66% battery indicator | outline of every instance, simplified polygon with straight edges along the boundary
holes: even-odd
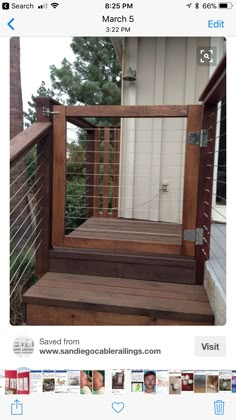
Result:
[[[233,5],[233,3],[229,2],[222,2],[224,3],[219,3],[219,5],[218,5],[220,9],[232,9]]]

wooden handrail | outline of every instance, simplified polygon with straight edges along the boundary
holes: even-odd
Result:
[[[199,101],[201,101],[204,103],[210,104],[214,104],[218,102],[223,99],[226,95],[226,55],[224,55],[224,56],[219,63],[217,67],[204,89],[200,97],[199,96]]]
[[[66,117],[68,120],[68,117],[78,117],[82,118],[89,117],[115,117],[126,118],[130,117],[135,118],[146,118],[183,117],[187,117],[188,113],[188,109],[187,105],[167,105],[145,106],[139,105],[121,106],[117,105],[109,106],[97,105],[99,106],[65,106]]]
[[[48,132],[52,125],[52,123],[48,122],[36,122],[13,138],[11,139],[10,146],[10,163],[12,164],[17,160],[26,152],[42,137]]]

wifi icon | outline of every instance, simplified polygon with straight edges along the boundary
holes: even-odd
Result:
[[[60,5],[58,3],[54,2],[55,3],[51,3],[51,5],[54,9],[58,7]]]

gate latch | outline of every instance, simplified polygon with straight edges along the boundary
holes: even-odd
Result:
[[[61,114],[57,111],[50,111],[50,109],[46,107],[43,106],[43,112],[42,110],[43,116],[49,117],[51,115],[57,115]]]

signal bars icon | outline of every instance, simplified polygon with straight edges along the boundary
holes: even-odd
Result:
[[[39,5],[38,4],[38,9],[47,9],[48,5],[47,3]],[[51,4],[51,5],[54,9],[58,7],[59,5],[59,3],[54,2],[52,3]]]

